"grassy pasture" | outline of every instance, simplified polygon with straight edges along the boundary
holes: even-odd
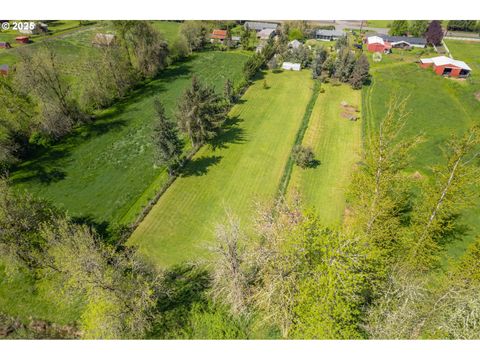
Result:
[[[325,83],[322,87],[326,92],[320,93],[314,107],[302,145],[311,147],[315,153],[315,157],[320,163],[315,168],[301,169],[298,165],[294,167],[289,185],[289,193],[298,192],[306,205],[314,207],[322,220],[327,225],[338,225],[342,220],[345,208],[345,191],[349,184],[351,174],[356,162],[360,159],[361,145],[361,121],[354,122],[342,117],[343,110],[340,102],[344,101],[351,105],[360,108],[361,98],[361,92],[353,90],[348,85],[334,86]]]
[[[224,133],[214,145],[202,148],[188,165],[183,176],[177,179],[161,198],[134,233],[128,243],[137,245],[144,254],[158,265],[165,266],[187,260],[199,259],[206,254],[205,245],[214,238],[214,226],[225,218],[225,209],[229,209],[240,218],[243,228],[248,230],[255,200],[268,201],[274,198],[307,104],[311,96],[313,84],[308,71],[297,72],[265,73],[269,89],[263,89],[263,79],[258,80],[247,90],[240,103],[234,107],[229,115],[229,124]]]
[[[391,96],[408,97],[408,107],[410,114],[407,127],[404,132],[404,136],[410,136],[420,133],[425,135],[426,141],[416,149],[412,166],[408,171],[412,173],[418,171],[424,176],[431,176],[430,167],[442,161],[441,145],[452,134],[462,134],[471,126],[480,121],[480,102],[473,97],[474,92],[479,90],[477,85],[470,82],[444,78],[435,74],[429,69],[422,69],[412,62],[413,59],[383,61],[374,65],[372,70],[373,78],[372,84],[363,90],[362,107],[364,114],[364,132],[366,136],[374,130],[380,119],[386,112],[388,102]],[[465,212],[465,222],[470,228],[470,232],[459,241],[450,245],[448,249],[448,255],[455,257],[461,254],[476,235],[480,234],[480,225],[478,221],[480,214],[480,207]],[[451,50],[454,57],[459,58],[455,53]]]
[[[90,218],[98,222],[131,222],[144,204],[136,202],[147,190],[153,195],[157,189],[149,186],[154,183],[161,185],[166,178],[165,169],[153,167],[153,150],[150,139],[153,120],[153,99],[157,96],[163,101],[168,113],[172,114],[180,95],[189,84],[193,74],[222,91],[224,82],[228,78],[238,81],[241,76],[241,69],[247,57],[243,54],[223,52],[207,52],[193,55],[189,61],[177,64],[165,70],[159,78],[138,89],[132,96],[99,114],[97,119],[93,124],[79,128],[69,137],[54,146],[44,149],[31,159],[19,165],[12,175],[12,180],[19,189],[25,189],[37,195],[50,200],[57,206],[68,210],[71,215]],[[136,203],[137,209],[131,209]]]

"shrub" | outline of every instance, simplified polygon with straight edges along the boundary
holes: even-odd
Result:
[[[313,151],[310,147],[304,147],[300,145],[298,145],[294,147],[292,155],[293,159],[297,165],[304,169],[310,167],[314,166],[315,162],[315,157]]]

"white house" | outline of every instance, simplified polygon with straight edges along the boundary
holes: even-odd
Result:
[[[295,40],[292,41],[288,43],[288,47],[290,48],[297,49],[303,44],[301,42],[295,39]]]
[[[284,62],[282,65],[282,69],[288,70],[299,71],[301,70],[301,64],[299,63]]]

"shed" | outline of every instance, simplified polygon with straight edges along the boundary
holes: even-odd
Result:
[[[275,36],[276,32],[276,30],[274,29],[263,29],[257,33],[257,38],[261,39],[262,40],[267,40]]]
[[[115,39],[116,39],[114,34],[111,34],[97,33],[92,41],[92,44],[98,46],[111,46],[115,44]]]
[[[297,49],[303,44],[301,42],[295,39],[295,40],[292,41],[288,43],[288,47],[290,48]]]
[[[299,71],[301,70],[301,64],[299,63],[284,62],[282,65],[282,69],[288,70]]]
[[[432,67],[436,74],[445,76],[454,77],[465,78],[470,75],[471,69],[465,62],[458,60],[453,59],[445,56],[439,56],[437,57],[420,59],[420,66],[423,68],[427,68]]]
[[[315,32],[315,37],[317,40],[326,41],[332,41],[337,40],[342,37],[346,36],[345,32],[337,30],[332,30],[320,29]]]
[[[216,40],[223,41],[226,37],[227,39],[227,30],[214,29],[211,35],[210,36],[211,40],[215,41]]]
[[[1,65],[0,66],[0,75],[7,76],[9,72],[9,66],[7,64],[3,64]]]
[[[9,49],[11,48],[11,46],[9,42],[0,42],[0,48]]]
[[[278,23],[270,22],[247,21],[246,21],[244,24],[245,29],[256,30],[254,31],[258,32],[265,29],[272,29],[276,30],[277,29],[279,25]]]
[[[26,44],[30,42],[30,40],[28,36],[19,36],[15,38],[15,39],[17,43],[21,43]]]

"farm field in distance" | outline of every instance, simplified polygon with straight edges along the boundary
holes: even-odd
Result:
[[[320,163],[312,168],[302,169],[297,166],[294,167],[289,185],[289,193],[298,191],[303,202],[308,206],[313,206],[320,217],[327,225],[332,226],[339,225],[342,221],[345,209],[345,193],[350,183],[351,174],[355,167],[355,163],[360,160],[361,152],[361,112],[356,113],[355,108],[360,112],[361,92],[352,89],[345,85],[337,86],[321,85],[325,92],[319,94],[309,121],[308,127],[304,137],[302,145],[311,147],[316,155],[316,159]],[[358,121],[351,121],[345,117],[351,115],[358,117]],[[350,108],[342,106],[343,102],[347,103]]]
[[[242,224],[248,229],[254,210],[254,201],[272,201],[276,194],[285,165],[293,145],[294,139],[312,92],[313,83],[309,71],[295,72],[287,72],[277,74],[269,72],[264,75],[269,89],[263,89],[263,80],[258,80],[250,87],[242,98],[242,102],[234,107],[229,115],[229,126],[219,140],[219,144],[213,149],[207,146],[199,151],[184,171],[188,174],[177,179],[160,199],[130,238],[130,244],[139,246],[140,250],[158,265],[164,266],[200,258],[208,252],[206,247],[214,238],[215,225],[223,221],[227,209],[240,218]]]

